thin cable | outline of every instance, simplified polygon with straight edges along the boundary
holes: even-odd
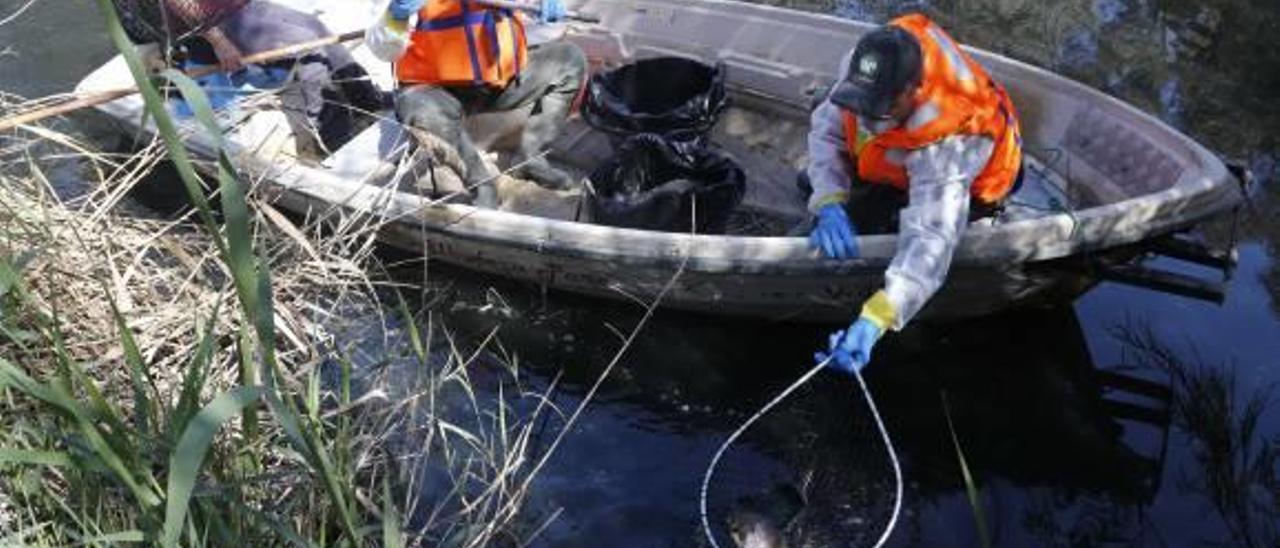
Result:
[[[700,491],[700,514],[705,535],[713,548],[720,548],[711,529],[707,508],[707,495],[711,479],[720,460],[729,447],[759,419],[791,394],[809,381],[826,367],[832,358],[828,357],[810,370],[765,405],[731,434],[714,455],[704,475]],[[860,372],[855,368],[854,374],[869,406],[883,440],[894,471],[896,486],[894,508],[888,523],[874,546],[880,548],[885,544],[895,527],[900,515],[904,488],[901,467],[890,437],[873,398]]]
[[[889,521],[881,535],[874,546],[878,548],[884,546],[895,527],[900,516],[904,493],[904,482],[899,460],[886,427],[868,387],[859,371],[855,367],[854,374],[872,413],[883,440],[894,471],[896,488],[894,508]]]
[[[35,4],[39,0],[31,0],[9,16],[2,20],[0,20],[0,26],[5,25],[15,20],[19,17]]]

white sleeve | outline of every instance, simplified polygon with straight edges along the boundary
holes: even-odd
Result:
[[[895,312],[894,330],[904,327],[937,291],[946,279],[955,249],[968,225],[971,184],[984,168],[994,150],[994,140],[983,136],[955,136],[907,154],[905,164],[909,180],[909,205],[901,211],[897,251],[885,275],[885,293]]]
[[[843,203],[847,200],[855,169],[847,150],[843,124],[840,108],[831,102],[828,95],[811,115],[811,123],[808,135],[808,150],[809,162],[807,168],[807,174],[813,189],[808,205],[809,209],[814,212],[822,206],[834,202]],[[835,82],[843,81],[846,77],[851,54],[846,56]]]
[[[396,8],[407,9],[416,4],[421,6],[421,2],[403,1],[394,1],[388,11],[380,12],[365,32],[365,44],[374,55],[380,60],[391,63],[397,62],[409,46],[410,30],[408,26],[408,17],[401,19],[396,18]]]

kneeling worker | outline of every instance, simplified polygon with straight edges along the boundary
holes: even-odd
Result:
[[[896,19],[863,37],[847,59],[838,82],[813,114],[809,142],[810,164],[806,173],[814,189],[809,206],[819,219],[809,238],[812,245],[831,258],[857,258],[857,228],[869,233],[898,231],[897,251],[885,275],[885,286],[866,301],[853,325],[830,336],[829,350],[833,366],[850,372],[868,363],[874,345],[887,329],[899,330],[908,323],[943,284],[956,247],[971,220],[993,214],[1015,186],[1021,170],[1021,140],[1017,114],[1004,88],[964,52],[948,34],[922,14],[911,14]]]
[[[161,46],[176,41],[188,68],[204,65],[219,65],[224,71],[199,78],[215,109],[233,104],[240,98],[239,87],[246,83],[259,88],[279,88],[281,108],[294,135],[299,155],[310,160],[320,159],[352,137],[357,114],[375,112],[389,106],[389,96],[378,89],[344,46],[330,45],[299,56],[250,67],[244,65],[242,57],[325,38],[333,34],[317,16],[264,0],[155,0],[128,2],[113,2],[128,35],[154,69],[164,68],[167,62]],[[188,107],[181,103],[179,111],[189,113]]]
[[[464,129],[463,118],[468,113],[508,111],[533,105],[532,113],[525,126],[515,160],[515,174],[554,189],[568,188],[575,181],[567,174],[551,165],[545,158],[544,148],[555,138],[564,125],[583,84],[587,70],[586,57],[577,46],[563,41],[528,47],[522,19],[511,10],[489,7],[476,0],[392,0],[384,18],[366,33],[366,42],[378,57],[395,62],[396,74],[402,85],[397,100],[397,113],[401,122],[433,134],[456,147],[468,173],[461,174],[468,187],[475,189],[474,205],[495,208],[497,200],[493,182],[494,176]],[[541,21],[554,22],[567,14],[561,0],[541,0]],[[416,13],[418,22],[409,30],[408,20]]]

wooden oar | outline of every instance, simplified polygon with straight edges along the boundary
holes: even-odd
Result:
[[[47,118],[102,104],[138,93],[138,87],[131,87],[94,92],[53,105],[14,115],[0,120],[0,132]],[[357,40],[364,36],[364,30],[359,30],[257,53],[243,57],[242,61],[245,65],[271,62],[292,57],[320,47]],[[511,9],[535,13],[539,11],[537,7],[510,0],[480,0],[479,3],[498,8]],[[204,76],[221,70],[216,66],[203,66],[185,72],[193,78]],[[575,12],[567,15],[569,19],[585,22],[599,22],[599,17]]]

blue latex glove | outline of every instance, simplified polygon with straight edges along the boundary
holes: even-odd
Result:
[[[411,16],[419,11],[425,3],[424,0],[391,0],[387,9],[390,16],[394,19],[400,21],[407,21]]]
[[[545,23],[553,23],[563,20],[567,15],[567,10],[562,1],[563,0],[542,0],[540,9],[539,18],[540,22]]]
[[[841,330],[834,333],[829,337],[829,352],[819,352],[815,354],[815,359],[819,364],[831,357],[828,366],[850,374],[861,369],[869,362],[873,347],[882,334],[881,329],[868,319],[861,317],[846,330]]]
[[[829,204],[822,207],[818,212],[818,221],[810,235],[810,245],[815,248],[821,250],[826,257],[838,259],[851,259],[859,257],[859,252],[856,231],[848,217],[843,204]]]

